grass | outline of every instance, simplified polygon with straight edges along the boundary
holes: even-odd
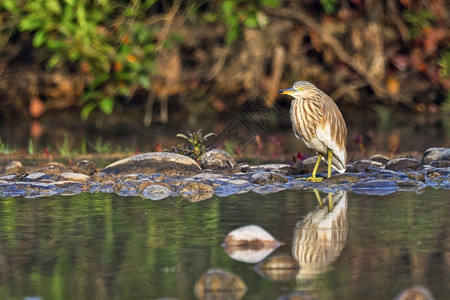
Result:
[[[12,147],[3,142],[2,138],[0,138],[0,153],[3,154],[10,154],[15,150]]]
[[[18,148],[7,144],[0,136],[0,154],[8,155],[16,153],[16,154],[25,153],[31,156],[38,155],[43,155],[44,157],[50,154],[52,156],[58,156],[66,158],[74,157],[80,154],[85,156],[93,152],[99,154],[103,154],[122,153],[126,154],[130,153],[134,153],[134,150],[128,147],[117,144],[117,145],[110,142],[105,142],[102,138],[98,138],[95,142],[90,142],[85,136],[81,141],[79,148],[70,147],[71,145],[68,133],[65,133],[62,143],[56,146],[52,145],[48,145],[41,149],[32,138],[28,138],[28,143],[26,147],[23,151],[17,151]],[[89,147],[91,151],[87,151]]]

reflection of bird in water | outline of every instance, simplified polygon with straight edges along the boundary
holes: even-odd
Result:
[[[327,158],[328,170],[328,179],[331,175],[331,168],[332,166],[342,173],[346,171],[346,162],[347,158],[346,145],[347,128],[343,117],[339,109],[333,100],[326,94],[311,83],[306,81],[298,81],[289,89],[278,90],[278,93],[287,94],[295,98],[291,103],[290,114],[290,118],[295,136],[303,141],[307,147],[313,150],[319,155],[311,176],[308,180],[315,182],[320,182],[323,178],[317,178],[316,175],[320,162],[323,157]]]
[[[328,209],[322,205],[322,201],[316,189],[315,191],[316,195],[320,204],[318,208],[311,212],[302,220],[298,222],[294,232],[292,251],[293,256],[298,262],[301,268],[297,276],[300,280],[312,279],[316,276],[326,271],[329,265],[333,263],[340,255],[345,245],[348,231],[347,214],[347,203],[348,201],[347,192],[341,191],[334,194],[329,193],[328,197],[323,200],[328,203]]]

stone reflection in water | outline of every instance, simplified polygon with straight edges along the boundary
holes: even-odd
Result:
[[[339,257],[346,243],[348,231],[347,213],[348,199],[347,192],[343,191],[333,194],[331,193],[322,201],[319,194],[315,189],[316,196],[318,197],[319,205],[316,209],[305,216],[305,218],[298,222],[294,231],[292,251],[294,257],[298,262],[300,266],[300,270],[297,275],[297,280],[301,283],[306,283],[320,274],[326,271],[331,264]],[[326,203],[328,207],[323,206]]]
[[[225,251],[229,257],[235,260],[247,263],[257,263],[261,261],[273,252],[277,248],[280,246],[280,242],[274,238],[271,234],[259,226],[255,225],[248,225],[236,229],[230,232],[225,239],[223,245]]]
[[[264,278],[274,281],[288,281],[293,280],[298,272],[299,268],[298,262],[290,255],[286,253],[270,257],[256,265],[255,270],[258,274]]]
[[[245,295],[247,288],[245,284],[240,277],[236,275],[226,271],[219,269],[210,269],[200,276],[200,277],[197,281],[194,288],[196,296],[201,300],[207,300],[211,299],[218,300],[236,300],[240,299]]]

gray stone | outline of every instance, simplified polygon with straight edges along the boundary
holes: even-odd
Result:
[[[386,168],[387,170],[400,171],[410,171],[419,170],[423,168],[422,164],[416,160],[415,159],[407,158],[396,158],[391,160],[386,164]]]
[[[273,171],[288,170],[290,166],[291,165],[278,163],[274,163],[272,164],[264,164],[257,166],[256,167],[257,170],[266,171]]]
[[[393,193],[397,191],[398,190],[398,186],[394,181],[380,180],[367,180],[369,181],[364,181],[356,183],[351,187],[351,190],[355,192],[355,193],[373,195],[385,195]]]
[[[180,193],[206,193],[213,192],[214,188],[210,185],[204,184],[205,183],[194,182],[190,182],[179,190]]]
[[[39,169],[38,171],[44,173],[48,175],[56,175],[55,177],[60,175],[61,173],[68,172],[74,172],[68,168],[64,164],[56,162],[51,162]]]
[[[78,173],[65,172],[65,173],[60,174],[58,178],[59,181],[72,181],[81,182],[85,182],[91,179],[90,177],[84,174]]]
[[[201,183],[195,182],[190,182],[179,190],[180,195],[186,199],[191,202],[197,202],[210,198],[214,195],[214,189],[212,186]]]
[[[311,174],[314,168],[317,161],[318,156],[316,155],[317,156],[310,157],[302,161],[303,163],[303,174]],[[327,163],[322,159],[320,162],[319,167],[317,172],[319,173],[323,173],[327,172],[328,168],[327,167]]]
[[[73,170],[74,172],[84,174],[90,176],[100,170],[97,164],[91,161],[85,160],[83,160],[79,162],[73,167]]]
[[[409,172],[406,174],[410,180],[425,182],[425,175],[421,173],[415,172]]]
[[[251,183],[255,183],[261,185],[273,184],[278,183],[285,183],[288,181],[287,178],[280,174],[273,172],[269,172],[261,171],[263,172],[258,172],[253,174],[249,179],[250,184]]]
[[[160,173],[169,176],[189,176],[200,173],[202,171],[199,165],[191,158],[179,154],[163,152],[153,152],[151,153],[144,153],[120,160],[109,165],[102,171],[106,173],[117,174],[123,174],[138,173],[147,174]]]
[[[166,187],[161,185],[158,185],[154,184],[156,185],[151,185],[146,187],[146,188],[141,191],[141,196],[146,199],[156,200],[160,200],[169,197],[172,193],[172,191]]]
[[[3,169],[1,173],[4,174],[8,175],[11,174],[19,174],[24,173],[24,169],[21,162],[19,161],[11,161],[9,162],[8,162],[4,169]]]
[[[32,181],[37,182],[35,181],[49,180],[50,178],[50,176],[44,173],[40,172],[35,172],[31,174],[26,176],[25,181]]]
[[[296,157],[294,157],[289,168],[286,173],[286,175],[299,175],[304,174],[304,168],[303,161],[300,159]]]
[[[364,159],[363,160],[359,160],[352,163],[353,165],[359,173],[376,170],[379,170],[383,165],[382,163],[377,161]]]
[[[389,158],[385,156],[380,154],[378,154],[371,156],[369,159],[369,160],[378,162],[382,164],[384,167],[390,159],[391,158]]]
[[[280,191],[285,190],[285,188],[280,186],[272,185],[267,185],[263,186],[259,186],[253,189],[252,191],[259,194],[270,194],[275,193]]]
[[[358,174],[346,173],[342,173],[344,174],[338,174],[331,176],[331,177],[324,180],[323,183],[331,183],[335,184],[350,183],[355,183],[362,179],[363,177],[363,176]]]
[[[230,171],[238,165],[234,158],[230,155],[224,151],[219,149],[214,149],[205,153],[200,159],[199,163],[200,167],[204,170],[209,169],[218,172],[226,171]]]
[[[448,148],[440,148],[434,147],[436,148],[430,148],[425,151],[421,161],[423,165],[428,164],[429,164],[434,161],[445,160],[450,160],[450,149]]]
[[[430,290],[425,287],[421,286],[414,286],[401,291],[395,298],[395,300],[411,300],[415,299],[426,300],[433,300],[434,298]]]
[[[431,166],[437,168],[450,168],[450,160],[441,160],[439,161],[434,161],[430,163]]]
[[[413,180],[402,180],[395,183],[398,185],[400,191],[414,191],[422,189],[426,187],[426,185],[424,182]]]

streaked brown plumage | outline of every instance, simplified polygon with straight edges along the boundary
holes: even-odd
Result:
[[[347,242],[348,230],[347,212],[348,204],[348,199],[347,192],[341,191],[334,194],[329,193],[327,198],[322,200],[317,190],[314,190],[319,203],[319,207],[307,214],[302,220],[298,222],[294,230],[294,234],[292,244],[292,254],[299,264],[301,268],[297,276],[298,279],[302,280],[315,278],[318,274],[325,272],[328,268],[340,255]],[[328,203],[328,209],[323,207],[323,203]]]
[[[291,102],[290,117],[293,130],[296,137],[303,141],[307,147],[316,152],[319,156],[311,177],[309,179],[312,181],[320,181],[323,179],[315,177],[321,159],[326,157],[328,165],[328,177],[331,177],[331,165],[341,173],[345,172],[347,156],[346,149],[346,144],[347,128],[343,117],[338,107],[332,99],[313,84],[306,81],[298,81],[289,89],[279,90],[278,93],[291,95],[295,99]]]

